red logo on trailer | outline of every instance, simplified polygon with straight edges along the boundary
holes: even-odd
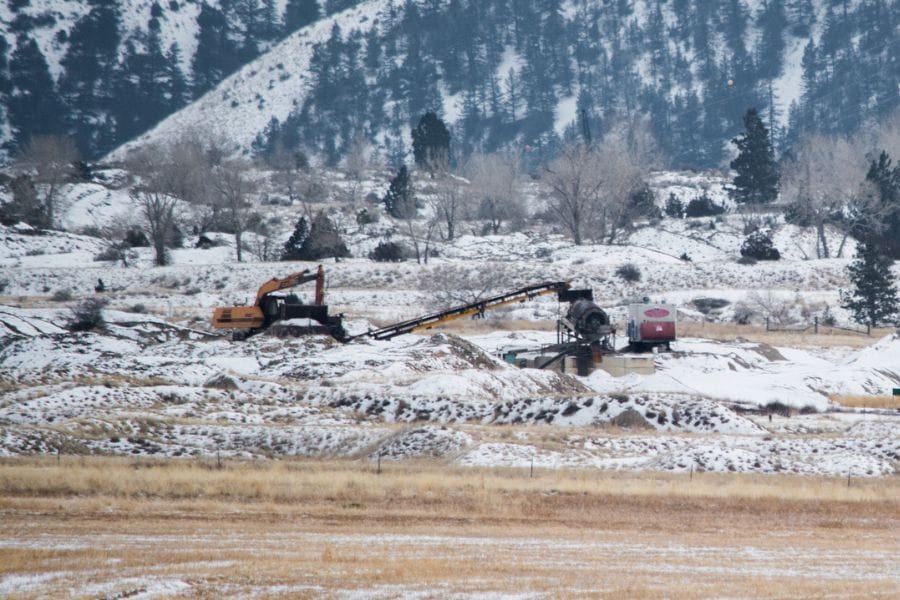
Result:
[[[666,317],[670,315],[670,311],[666,309],[662,308],[652,308],[644,311],[644,315],[651,318],[661,318]]]

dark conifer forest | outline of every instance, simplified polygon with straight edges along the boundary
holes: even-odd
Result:
[[[449,123],[456,156],[513,146],[532,148],[535,161],[551,157],[566,139],[600,134],[616,120],[643,118],[675,168],[705,168],[726,165],[728,142],[740,132],[745,111],[754,107],[768,127],[778,156],[807,133],[853,133],[900,107],[900,3],[884,0],[643,0],[448,0],[444,1],[396,0],[373,22],[347,32],[335,26],[313,52],[311,89],[285,120],[273,119],[257,137],[253,152],[264,156],[277,146],[316,152],[334,165],[360,133],[383,146],[387,155],[402,155],[401,137],[424,113],[435,111]],[[73,136],[84,157],[96,160],[210,90],[230,74],[267,51],[278,51],[278,42],[292,32],[360,2],[349,0],[247,0],[126,2],[87,0],[78,19],[37,0],[6,0],[0,40],[0,111],[5,152],[10,155],[34,135],[58,133]],[[183,43],[162,41],[162,25],[188,13],[196,15]],[[563,107],[576,116],[562,131],[557,122]],[[460,107],[452,119],[442,113],[449,97]],[[793,98],[778,98],[779,90],[794,90]]]

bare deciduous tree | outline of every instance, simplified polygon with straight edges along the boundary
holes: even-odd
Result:
[[[473,303],[498,295],[511,288],[508,268],[502,263],[483,263],[476,269],[461,265],[444,265],[423,276],[421,287],[432,292],[432,307],[437,310],[443,310],[454,306]]]
[[[442,224],[446,232],[446,239],[452,241],[456,236],[458,222],[467,218],[469,212],[468,207],[468,197],[465,187],[465,181],[453,174],[448,172],[441,175],[434,185],[435,190],[430,200],[435,219]]]
[[[16,160],[16,170],[31,177],[37,186],[40,213],[34,216],[38,222],[30,224],[49,229],[55,226],[60,212],[60,188],[71,179],[76,172],[76,164],[79,159],[79,154],[73,139],[61,136],[34,136],[24,147]]]
[[[138,176],[139,180],[132,190],[131,196],[137,206],[141,222],[154,249],[155,263],[160,266],[168,264],[169,260],[167,246],[173,235],[178,219],[179,201],[172,191],[175,187],[168,149],[160,146],[148,146],[138,151],[129,158],[129,170]]]
[[[644,118],[617,123],[597,145],[572,145],[564,148],[560,155],[546,170],[544,179],[553,199],[550,207],[570,233],[576,245],[580,245],[585,237],[608,244],[614,243],[621,232],[632,220],[631,196],[642,184],[644,177],[651,167],[661,163],[661,157]]]
[[[523,200],[523,178],[519,157],[512,153],[500,153],[491,155],[476,155],[470,158],[466,166],[466,173],[471,182],[470,192],[477,210],[478,218],[486,220],[491,232],[496,235],[506,223],[517,229],[526,218],[526,210]]]
[[[576,245],[582,245],[586,228],[593,220],[603,182],[599,160],[599,156],[595,150],[588,146],[579,144],[567,146],[561,150],[560,156],[545,169],[544,180],[551,194],[552,199],[550,208],[570,234]]]
[[[215,176],[215,187],[218,193],[216,204],[220,206],[229,229],[233,233],[235,240],[236,260],[242,263],[243,253],[243,235],[249,228],[251,216],[250,196],[256,191],[256,182],[250,178],[250,165],[246,161],[240,160],[225,161],[214,170]]]
[[[344,158],[343,163],[344,169],[347,175],[348,183],[347,193],[352,204],[358,201],[362,184],[366,171],[369,167],[369,143],[363,131],[357,131]]]
[[[436,219],[428,219],[421,222],[417,221],[411,216],[403,219],[404,223],[401,229],[412,244],[416,259],[417,264],[427,264],[431,253],[431,245],[437,225]]]
[[[786,162],[782,169],[781,189],[782,197],[791,202],[796,216],[801,224],[806,223],[815,228],[817,237],[816,254],[817,258],[831,258],[825,226],[836,221],[851,203],[857,203],[857,197],[861,194],[860,184],[865,178],[867,166],[864,153],[857,142],[844,137],[815,134],[806,138],[797,146],[792,159]]]
[[[598,176],[602,181],[596,198],[596,205],[590,216],[591,232],[593,240],[610,244],[614,243],[623,229],[629,226],[633,217],[631,213],[631,197],[642,183],[645,173],[640,156],[630,150],[627,140],[619,137],[609,137],[596,149]]]
[[[767,290],[764,294],[759,292],[751,292],[744,303],[744,305],[749,307],[753,311],[772,321],[777,324],[782,325],[788,324],[791,319],[791,310],[793,303],[787,299],[777,297],[771,290]]]

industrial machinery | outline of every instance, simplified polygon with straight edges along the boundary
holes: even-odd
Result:
[[[316,334],[327,334],[343,341],[346,337],[342,322],[342,316],[328,316],[328,306],[324,304],[325,274],[321,264],[314,274],[309,269],[294,273],[284,278],[274,278],[264,283],[257,291],[255,304],[248,306],[221,307],[214,310],[211,325],[217,329],[233,329],[233,339],[240,340],[267,329],[279,337]],[[303,304],[296,295],[281,295],[276,292],[311,281],[316,281],[315,295],[313,304]]]
[[[507,305],[528,300],[545,294],[556,293],[562,298],[565,293],[569,291],[569,282],[547,282],[526,287],[487,299],[459,306],[443,311],[419,317],[374,330],[350,338],[369,337],[380,340],[390,339],[397,336],[419,330],[426,329],[457,319],[468,316],[483,316],[485,311],[498,308]]]
[[[637,352],[663,348],[670,350],[670,345],[676,338],[676,330],[677,310],[674,306],[648,303],[628,305],[627,333],[630,349]]]

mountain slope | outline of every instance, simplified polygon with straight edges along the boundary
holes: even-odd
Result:
[[[377,24],[377,15],[390,4],[387,0],[371,0],[356,7],[323,19],[294,33],[268,52],[230,76],[214,89],[190,105],[169,117],[151,130],[117,149],[107,156],[107,160],[122,160],[131,149],[150,143],[158,143],[177,138],[186,133],[224,141],[230,146],[247,152],[257,134],[263,130],[272,117],[283,121],[297,105],[301,104],[312,84],[309,69],[314,46],[326,40],[335,25],[348,30],[355,25],[362,28]]]
[[[900,68],[891,57],[900,52],[900,6],[876,0],[845,3],[836,8],[824,0],[781,1],[732,0],[715,11],[707,3],[682,0],[623,3],[520,0],[425,2],[362,2],[358,8],[299,32],[224,82],[212,93],[140,140],[161,141],[192,128],[224,136],[245,152],[265,153],[278,144],[320,155],[335,165],[363,133],[392,163],[406,159],[410,126],[427,110],[436,110],[452,128],[454,151],[461,155],[505,147],[530,148],[534,162],[552,156],[562,142],[591,134],[599,136],[619,119],[644,120],[675,165],[694,168],[721,166],[747,107],[756,107],[774,128],[773,137],[782,150],[806,132],[848,133],[900,107]]]

